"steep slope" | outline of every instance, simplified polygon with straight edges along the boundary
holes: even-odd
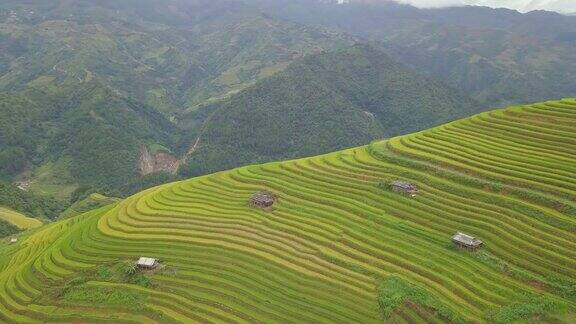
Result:
[[[64,219],[73,217],[87,212],[96,209],[118,202],[119,198],[107,197],[97,193],[93,193],[83,198],[79,199],[64,211],[60,214],[58,219]]]
[[[533,321],[571,323],[576,317],[576,215],[574,167],[576,119],[575,98],[493,111],[417,133],[317,157],[284,162],[250,166],[149,189],[112,206],[47,226],[20,239],[17,245],[0,245],[0,319],[8,322],[83,321],[268,322],[338,322],[379,323],[384,320],[406,322],[524,322]],[[457,230],[482,238],[485,247],[474,252],[454,248],[449,240]],[[270,190],[279,197],[269,212],[248,207],[249,196],[259,190]],[[133,272],[131,265],[140,255],[160,258],[162,266],[154,271]],[[388,184],[398,178],[418,185],[419,193],[414,197],[389,190]]]
[[[25,215],[15,211],[1,207],[0,208],[0,220],[2,220],[12,224],[20,229],[26,229],[35,228],[41,226],[42,222],[37,219],[29,217]]]
[[[0,208],[7,208],[35,218],[46,219],[55,219],[63,209],[62,203],[55,200],[56,199],[38,196],[28,192],[23,191],[13,184],[0,181]]]
[[[187,143],[181,146],[179,140],[182,131],[174,124],[183,110],[193,111],[214,102],[219,102],[256,82],[283,69],[293,60],[309,54],[353,44],[353,37],[276,19],[238,1],[218,0],[129,0],[125,1],[97,0],[61,0],[48,2],[41,0],[7,0],[0,2],[0,134],[0,179],[21,182],[23,187],[37,193],[64,201],[85,186],[110,195],[123,196],[128,192],[140,191],[146,185],[173,179],[179,164],[178,158]],[[200,119],[194,124],[185,125],[191,141],[204,120]],[[147,153],[158,145],[166,149],[158,156]],[[157,175],[166,170],[170,175]]]
[[[104,190],[115,190],[129,182],[138,175],[137,169],[140,146],[151,144],[160,144],[167,147],[175,147],[180,133],[178,128],[154,109],[118,94],[94,81],[81,84],[63,84],[57,87],[37,86],[20,93],[4,93],[0,95],[0,122],[3,126],[0,130],[0,171],[4,177],[13,177],[16,173],[28,170],[24,176],[31,190],[49,195],[57,192],[69,195],[78,185],[85,185]]]
[[[344,49],[307,57],[291,65],[284,71],[265,80],[228,100],[211,117],[189,161],[189,173],[202,174],[250,163],[313,155],[366,143],[374,139],[402,134],[423,129],[478,112],[481,108],[471,100],[438,82],[422,76],[390,58],[385,54],[367,45],[357,45]]]
[[[16,234],[27,229],[36,228],[42,226],[43,222],[36,218],[32,218],[17,211],[7,208],[0,206],[0,238],[3,238],[12,235]],[[6,201],[8,197],[3,197],[1,203]],[[6,194],[6,190],[2,190],[1,194]]]
[[[355,0],[339,5],[336,1],[314,0],[245,0],[251,3],[259,3],[264,11],[295,21],[311,25],[328,27],[381,43],[394,58],[471,95],[475,99],[488,106],[538,101],[573,95],[576,91],[576,80],[572,77],[576,72],[576,18],[549,12],[535,12],[524,14],[510,10],[468,6],[463,8],[419,9],[389,1],[371,1]],[[558,83],[559,78],[565,82]]]

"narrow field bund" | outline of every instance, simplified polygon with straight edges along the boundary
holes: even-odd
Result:
[[[0,322],[43,322],[98,321],[147,322],[205,322],[382,323],[378,288],[392,276],[428,293],[431,305],[421,305],[405,299],[386,320],[410,323],[438,323],[456,321],[488,322],[490,314],[530,297],[545,298],[562,305],[567,313],[576,314],[576,295],[569,290],[576,285],[576,138],[576,100],[567,99],[488,112],[425,131],[317,157],[250,166],[148,189],[117,204],[24,233],[17,245],[0,245]],[[75,304],[57,297],[72,281],[91,274],[90,279],[77,287],[129,292],[143,297],[140,307]],[[94,278],[95,270],[135,261],[140,255],[158,258],[166,269],[145,275],[153,282],[151,287]],[[478,252],[458,251],[449,240],[456,231],[464,231],[482,239],[486,246]],[[270,190],[280,197],[270,212],[248,207],[248,200],[254,191]],[[378,185],[400,179],[408,181],[420,187],[416,198],[399,194]],[[567,317],[545,314],[545,320],[562,322]]]

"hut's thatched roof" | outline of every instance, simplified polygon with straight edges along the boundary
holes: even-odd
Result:
[[[274,202],[275,199],[274,196],[268,193],[264,192],[257,192],[259,193],[255,193],[251,198],[252,201],[257,202]]]
[[[250,199],[250,203],[257,206],[261,206],[268,207],[272,205],[276,201],[277,197],[275,194],[267,191],[262,191],[256,193],[252,195]]]
[[[143,267],[153,267],[157,264],[158,260],[154,258],[146,257],[140,257],[138,261],[137,260],[137,265]]]
[[[474,247],[480,246],[482,243],[482,241],[472,236],[459,232],[453,236],[452,240],[457,243],[467,246]]]

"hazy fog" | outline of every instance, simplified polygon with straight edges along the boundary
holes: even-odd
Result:
[[[576,0],[395,0],[399,2],[411,4],[420,7],[438,7],[464,5],[480,5],[494,7],[501,7],[519,10],[523,12],[541,9],[569,13],[576,13]]]

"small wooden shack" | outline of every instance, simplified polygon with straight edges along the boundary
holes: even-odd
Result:
[[[268,208],[272,206],[275,202],[277,198],[273,193],[265,191],[261,191],[263,192],[258,192],[252,195],[250,199],[250,206],[260,208]]]
[[[159,263],[157,259],[148,257],[140,257],[137,262],[136,264],[139,269],[149,270],[154,269],[159,265]]]
[[[396,192],[399,192],[409,194],[414,196],[418,193],[418,189],[417,186],[411,183],[404,181],[399,180],[392,182],[392,190]]]
[[[17,238],[14,238],[10,239],[10,244],[14,244],[17,243],[18,239],[17,241]]]
[[[459,232],[452,237],[452,240],[457,247],[466,249],[475,250],[482,246],[483,242],[480,240],[472,236]]]

